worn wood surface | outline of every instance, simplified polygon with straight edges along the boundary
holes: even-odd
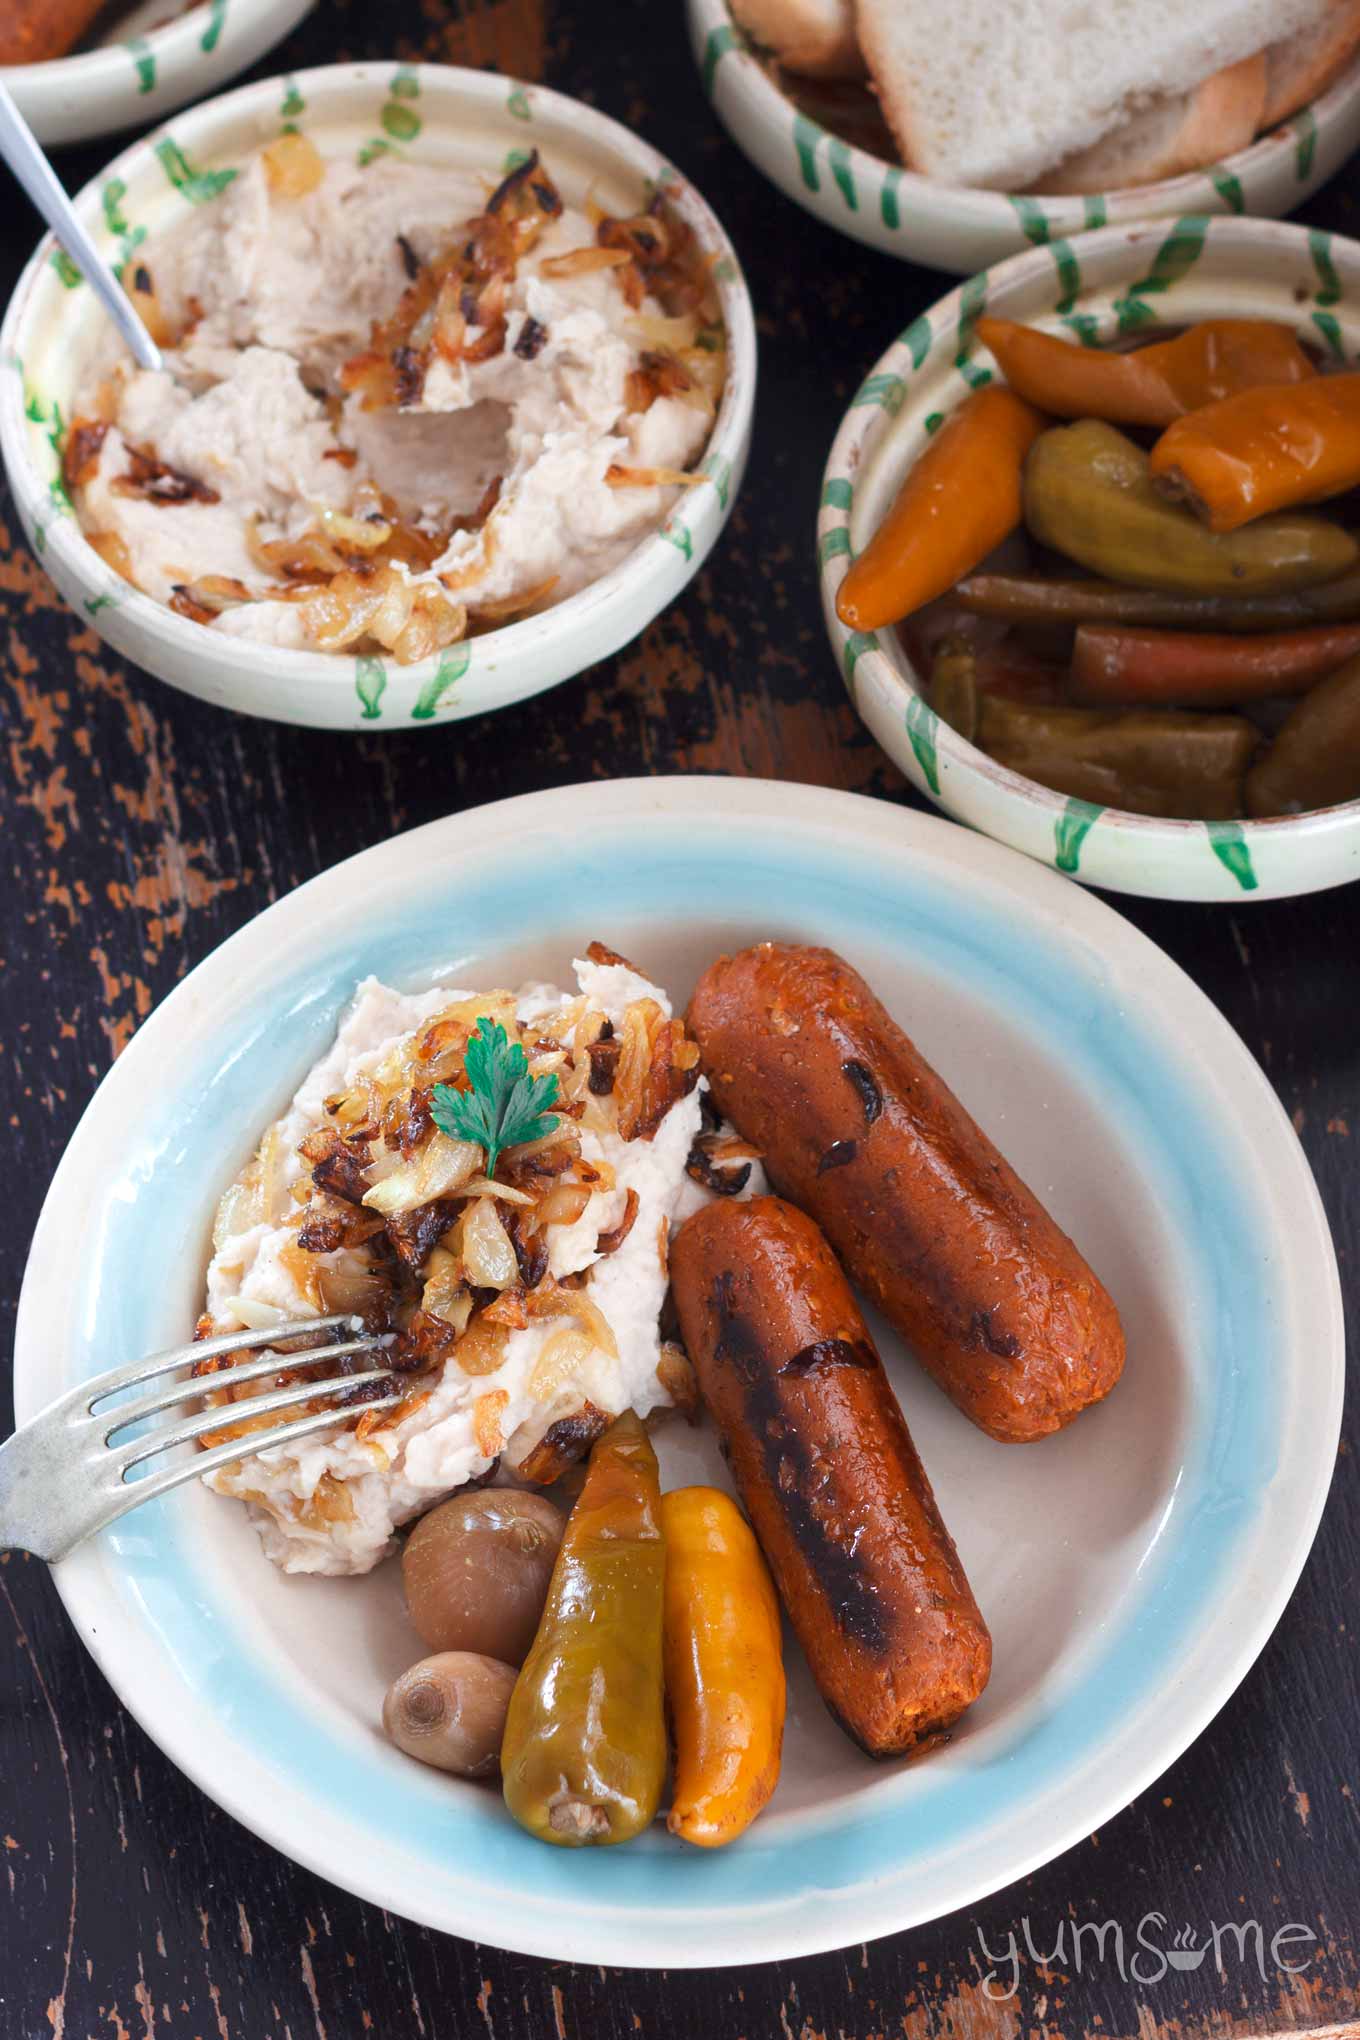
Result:
[[[1195,1749],[1104,1832],[974,1912],[834,1957],[708,1974],[607,1973],[510,1957],[410,1927],[295,1868],[237,1826],[178,1775],[123,1711],[70,1631],[43,1566],[14,1555],[0,1570],[0,2040],[349,2040],[358,2035],[613,2040],[622,2035],[864,2040],[880,2035],[1245,2035],[1279,2030],[1360,2033],[1360,1701],[1356,1649],[1360,1490],[1353,1453],[1344,1444],[1329,1508],[1306,1575],[1261,1662]],[[0,1038],[7,1081],[9,1177],[0,1294],[12,1308],[40,1198],[75,1119],[111,1059],[180,974],[266,903],[344,855],[455,807],[592,776],[706,768],[835,784],[901,800],[905,790],[852,716],[824,641],[810,553],[819,470],[843,405],[871,359],[941,285],[825,232],[766,186],[715,127],[689,60],[678,7],[577,0],[389,0],[383,9],[325,0],[270,68],[391,54],[489,64],[576,91],[648,134],[697,180],[730,224],[756,293],[764,355],[753,469],[725,542],[685,599],[612,664],[505,716],[408,735],[333,738],[235,719],[190,702],[120,664],[55,597],[2,504],[0,684],[7,749]],[[1264,1063],[1302,1135],[1329,1211],[1354,1312],[1357,1191],[1350,1126],[1360,1131],[1360,920],[1356,891],[1226,911],[1119,903],[1205,987]],[[1205,1937],[1215,1922],[1299,1923],[1318,1938],[1283,1949],[1297,1974],[1234,1953],[1187,1973],[1121,1975],[1112,1939],[1072,1941],[1078,1923],[1118,1922],[1131,1949],[1141,1917],[1155,1911]],[[0,233],[5,287],[32,241],[31,221],[12,197]],[[1356,210],[1343,178],[1309,208],[1315,220],[1345,230]],[[100,167],[98,150],[63,160],[73,183]]]

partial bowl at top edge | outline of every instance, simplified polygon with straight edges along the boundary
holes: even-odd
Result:
[[[24,529],[44,567],[68,602],[116,651],[173,686],[223,707],[299,725],[337,729],[418,728],[505,706],[560,683],[630,642],[696,575],[726,522],[746,465],[757,380],[752,303],[734,249],[703,197],[656,151],[614,120],[564,95],[495,74],[445,66],[365,63],[331,66],[252,84],[192,109],[125,151],[79,194],[76,204],[96,240],[117,263],[145,238],[171,230],[214,187],[212,176],[295,125],[329,154],[348,147],[377,148],[429,163],[455,162],[497,174],[536,145],[569,199],[590,192],[636,208],[657,188],[693,230],[717,284],[727,339],[727,382],[699,471],[705,475],[616,568],[555,606],[404,667],[390,658],[292,650],[230,637],[180,616],[124,581],[88,544],[62,487],[59,447],[83,368],[105,326],[84,282],[67,282],[51,236],[42,241],[20,279],[0,330],[0,448]]]
[[[281,41],[313,8],[317,0],[202,0],[170,20],[137,33],[135,17],[146,8],[128,9],[130,33],[42,62],[0,68],[0,76],[39,140],[49,147],[86,142],[165,116],[190,101],[221,87]]]
[[[1249,145],[1196,172],[1103,195],[1043,197],[945,185],[834,136],[783,92],[734,19],[726,0],[687,0],[692,49],[707,93],[719,118],[747,157],[788,196],[835,230],[885,253],[953,273],[968,274],[1030,247],[1098,227],[1187,214],[1280,215],[1295,208],[1339,169],[1360,142],[1360,55],[1319,98]]]
[[[821,488],[817,542],[823,603],[832,649],[856,708],[875,738],[921,791],[951,816],[1085,883],[1143,896],[1236,904],[1327,889],[1360,877],[1360,801],[1279,819],[1205,822],[1137,816],[1053,792],[999,764],[942,722],[929,705],[896,629],[853,633],[838,618],[835,605],[840,584],[938,420],[995,371],[991,356],[976,340],[974,324],[983,311],[1091,344],[1211,317],[1266,317],[1289,324],[1339,366],[1360,358],[1360,242],[1280,222],[1193,218],[1103,230],[1014,257],[939,300],[893,343],[860,386],[833,441]]]

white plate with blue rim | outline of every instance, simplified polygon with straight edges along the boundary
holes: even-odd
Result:
[[[1271,1633],[1306,1558],[1329,1485],[1342,1407],[1343,1330],[1336,1265],[1322,1206],[1293,1130],[1264,1076],[1216,1010],[1173,963],[1106,905],[1024,857],[945,822],[857,796],[771,782],[683,778],[574,786],[451,817],[366,851],[273,905],[197,967],[147,1021],[105,1079],[72,1138],[40,1218],[21,1299],[15,1361],[19,1420],[86,1375],[188,1336],[199,1306],[212,1210],[220,1191],[327,1042],[356,980],[369,970],[414,989],[444,965],[485,986],[556,972],[593,936],[624,950],[682,999],[713,954],[769,935],[830,943],[853,961],[1078,1243],[1113,1292],[1128,1331],[1128,1368],[1110,1399],[1046,1442],[1003,1447],[975,1430],[885,1333],[884,1355],[996,1645],[992,1684],[946,1745],[915,1762],[873,1763],[833,1725],[791,1643],[789,1721],[781,1786],[754,1829],[724,1852],[688,1851],[659,1828],[622,1850],[554,1851],[519,1831],[493,1791],[416,1766],[383,1740],[378,1716],[385,1684],[419,1654],[391,1564],[359,1581],[284,1578],[266,1562],[238,1505],[194,1485],[132,1514],[56,1568],[70,1616],[121,1698],[170,1757],[223,1807],[287,1855],[366,1899],[442,1930],[554,1959],[672,1967],[782,1958],[865,1940],[980,1900],[1104,1825],[1188,1746],[1234,1689]],[[657,1432],[666,1480],[724,1479],[713,1432],[674,1423]]]

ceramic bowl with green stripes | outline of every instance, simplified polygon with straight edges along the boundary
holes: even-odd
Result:
[[[940,721],[923,696],[922,683],[895,629],[851,633],[836,616],[835,596],[851,562],[874,531],[929,436],[965,396],[996,373],[992,356],[976,339],[975,322],[984,310],[1090,346],[1148,336],[1207,317],[1267,317],[1288,323],[1333,365],[1354,367],[1360,355],[1360,242],[1277,222],[1192,216],[1125,229],[1109,228],[1027,252],[975,276],[911,323],[874,367],[854,398],[830,451],[818,515],[818,552],[824,610],[835,656],[856,709],[876,738],[919,789],[955,818],[1089,884],[1154,897],[1238,903],[1319,890],[1360,877],[1360,801],[1297,817],[1255,822],[1150,819],[1056,794],[1001,766]]]
[[[200,0],[167,18],[166,0],[142,0],[140,5],[115,9],[116,17],[95,45],[63,58],[21,66],[0,67],[0,76],[39,139],[48,146],[92,140],[163,117],[189,101],[215,91],[275,46],[314,6],[317,0]]]
[[[370,730],[427,726],[508,705],[565,680],[632,640],[694,577],[726,522],[744,471],[754,406],[757,344],[750,298],[731,244],[703,198],[647,142],[579,101],[493,73],[388,62],[332,66],[253,84],[182,114],[117,159],[77,197],[77,209],[116,268],[217,198],[253,152],[291,126],[310,136],[323,155],[370,159],[379,152],[497,179],[536,146],[566,199],[580,205],[589,195],[613,213],[635,214],[659,188],[693,230],[716,279],[728,341],[728,380],[696,486],[685,489],[665,519],[613,571],[552,607],[416,663],[255,645],[180,617],[119,578],[88,545],[61,484],[60,449],[66,425],[88,392],[87,366],[106,328],[91,291],[48,237],[25,269],[0,329],[0,447],[23,525],[37,555],[66,600],[119,652],[168,683],[226,708],[311,727]]]
[[[1037,198],[940,184],[832,134],[789,96],[733,18],[727,0],[687,0],[691,41],[706,92],[723,124],[750,160],[789,196],[827,224],[863,243],[909,260],[956,273],[969,273],[1025,248],[1094,227],[1190,213],[1278,216],[1291,211],[1337,170],[1360,144],[1360,57],[1314,102],[1272,132],[1202,171],[1103,195]]]

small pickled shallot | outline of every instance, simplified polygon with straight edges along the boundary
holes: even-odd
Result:
[[[454,1139],[436,1129],[411,1163],[400,1165],[364,1194],[364,1204],[387,1217],[398,1215],[454,1193],[471,1176],[483,1159],[483,1151],[477,1144]]]
[[[512,1243],[498,1214],[493,1198],[479,1195],[467,1208],[456,1227],[454,1251],[459,1254],[467,1277],[472,1286],[502,1289],[512,1286],[517,1281],[518,1265]]]
[[[479,1778],[496,1774],[504,1725],[517,1674],[513,1667],[476,1653],[449,1650],[430,1657],[410,1668],[390,1687],[383,1705],[383,1726],[390,1739],[406,1754],[436,1768],[462,1777]]]

